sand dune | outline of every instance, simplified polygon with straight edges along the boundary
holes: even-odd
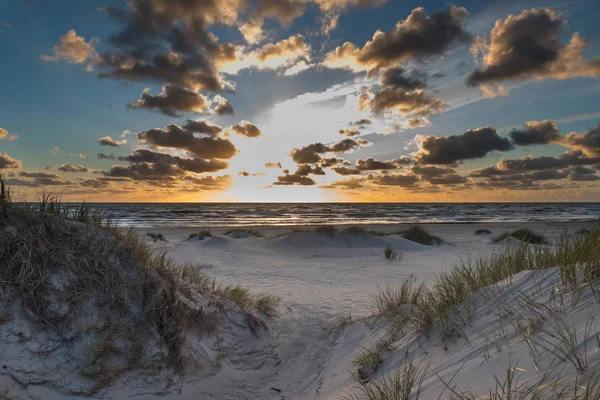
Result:
[[[551,371],[546,380],[560,384],[594,377],[600,343],[597,339],[600,296],[591,290],[571,291],[563,285],[564,269],[540,267],[534,258],[513,276],[466,296],[461,306],[420,333],[412,321],[397,325],[399,316],[412,314],[415,304],[399,304],[392,313],[379,315],[372,296],[409,278],[432,285],[439,274],[450,270],[461,259],[486,257],[504,249],[518,248],[513,238],[494,244],[490,235],[476,235],[473,225],[431,225],[426,228],[449,244],[426,247],[395,234],[379,236],[358,229],[296,232],[283,228],[262,228],[257,235],[240,231],[213,230],[212,237],[188,238],[193,231],[182,229],[156,229],[167,241],[154,241],[143,235],[153,249],[170,254],[180,264],[190,263],[205,277],[218,281],[218,287],[205,283],[189,286],[193,268],[181,273],[168,293],[176,294],[175,309],[212,315],[198,326],[198,314],[186,311],[173,330],[183,336],[175,354],[147,311],[151,297],[143,294],[135,282],[167,282],[171,272],[151,278],[126,243],[108,231],[73,222],[57,220],[49,224],[52,234],[44,233],[39,250],[43,252],[42,272],[44,313],[30,307],[14,289],[17,281],[5,281],[0,350],[5,367],[0,374],[0,392],[14,399],[85,397],[159,399],[314,399],[363,398],[362,390],[375,387],[382,378],[393,379],[398,369],[419,371],[420,399],[448,398],[468,389],[483,397],[498,389],[496,377],[503,382],[508,370],[515,374],[521,387],[535,385],[542,371]],[[14,216],[0,221],[5,238],[1,240],[0,263],[5,278],[17,250],[33,226],[44,226],[41,220]],[[255,293],[268,293],[282,298],[273,318],[233,297],[236,283]],[[569,358],[547,346],[555,341],[561,325],[571,330],[577,353],[587,365],[581,371]],[[70,289],[91,271],[95,283],[69,303]],[[564,225],[534,224],[533,228],[556,240]],[[131,361],[132,348],[139,337],[146,339],[139,364]],[[488,225],[494,236],[523,226],[518,224]],[[123,310],[106,293],[122,293],[130,308]],[[116,271],[122,273],[106,292],[102,283]],[[384,249],[390,247],[399,253],[398,259],[385,259]],[[173,353],[185,361],[185,370],[172,365]],[[133,336],[109,327],[130,325]],[[63,323],[46,326],[40,315]],[[402,227],[376,227],[393,233]],[[412,388],[412,399],[417,397],[417,387]],[[575,233],[579,225],[569,227]],[[157,261],[148,261],[151,269]]]

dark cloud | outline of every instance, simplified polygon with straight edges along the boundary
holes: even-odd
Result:
[[[11,157],[6,153],[0,153],[0,170],[3,169],[17,169],[22,167],[22,162]]]
[[[524,146],[546,144],[560,140],[560,134],[556,122],[549,120],[545,120],[541,122],[535,121],[530,121],[525,124],[524,128],[511,130],[510,135],[514,144]]]
[[[89,169],[85,167],[80,165],[79,166],[71,165],[70,163],[66,163],[57,167],[58,170],[64,172],[81,173],[85,172],[89,172]]]
[[[415,8],[404,21],[400,21],[394,28],[387,32],[377,31],[371,40],[361,49],[352,43],[348,42],[328,54],[324,65],[331,67],[346,67],[356,70],[362,70],[369,69],[371,74],[397,65],[405,61],[420,57],[437,55],[441,54],[453,44],[457,42],[466,42],[470,41],[470,36],[464,29],[464,21],[468,12],[462,7],[451,6],[446,10],[427,15],[423,8]]]
[[[388,170],[392,170],[398,168],[397,164],[393,161],[390,160],[386,161],[380,161],[373,158],[369,158],[365,159],[361,159],[357,160],[357,169],[364,171]]]
[[[220,126],[212,124],[207,121],[201,121],[187,120],[185,124],[181,127],[185,130],[189,131],[193,133],[204,134],[211,136],[216,136],[220,134],[223,130]]]
[[[440,99],[427,93],[420,89],[410,91],[400,88],[390,86],[382,89],[374,94],[364,93],[359,100],[359,109],[363,111],[368,110],[375,114],[381,114],[387,111],[395,111],[402,116],[422,116],[427,117],[447,110],[447,105]]]
[[[99,139],[99,141],[100,145],[104,146],[115,147],[119,147],[124,145],[127,144],[127,140],[123,139],[124,140],[115,140],[108,136]]]
[[[423,74],[420,74],[413,71],[412,75],[407,75],[405,70],[401,67],[395,67],[387,70],[381,75],[380,84],[383,88],[388,86],[408,90],[422,89],[426,87],[427,83]]]
[[[564,79],[576,77],[594,77],[600,75],[600,57],[589,61],[584,59],[582,51],[586,43],[577,32],[566,45],[560,41],[561,29],[565,24],[565,20],[561,14],[549,8],[538,8],[524,11],[516,15],[511,15],[505,20],[498,20],[493,28],[489,42],[483,37],[477,38],[471,51],[476,55],[482,54],[483,68],[475,71],[469,76],[467,82],[470,86],[474,86],[498,83],[507,80],[518,80],[534,78],[539,80],[549,78]]]
[[[180,117],[179,112],[188,112],[205,113],[209,111],[208,100],[196,91],[182,87],[171,85],[166,85],[162,88],[162,92],[157,95],[152,95],[150,89],[145,89],[140,99],[129,104],[129,108],[138,109],[158,110],[164,114],[173,117]]]
[[[31,178],[37,178],[56,179],[60,179],[61,177],[60,175],[52,173],[38,172],[34,172],[22,171],[18,173],[20,177]]]
[[[512,150],[513,146],[508,139],[500,137],[495,128],[489,127],[481,127],[474,130],[469,130],[461,135],[455,135],[444,137],[427,136],[421,143],[420,148],[415,159],[417,164],[451,165],[469,159],[483,158],[492,151],[505,151]]]
[[[371,119],[367,118],[364,118],[359,120],[351,122],[349,125],[354,126],[359,126],[370,125],[373,123]]]
[[[332,168],[337,174],[345,176],[352,175],[361,175],[362,171],[360,169],[352,167],[338,166],[340,167],[336,167]]]
[[[370,181],[375,184],[385,186],[393,186],[410,187],[414,186],[419,181],[418,177],[414,175],[396,174],[388,174],[390,175],[372,176],[370,177]]]
[[[528,171],[534,171],[557,168],[563,168],[569,164],[564,160],[553,157],[544,156],[536,158],[529,157],[525,157],[517,159],[501,159],[497,166],[500,170],[515,171],[519,172]]]
[[[417,128],[424,127],[430,125],[430,121],[426,118],[412,118],[407,120],[407,126],[410,128]]]
[[[228,115],[234,115],[234,111],[232,107],[229,102],[225,99],[221,98],[218,103],[215,109],[215,110],[219,116]]]
[[[115,160],[116,158],[116,156],[114,154],[110,153],[98,153],[97,156],[98,159]]]
[[[193,132],[182,128],[174,124],[170,124],[164,129],[152,129],[138,133],[137,137],[140,142],[147,143],[155,147],[178,149],[184,150],[197,157],[208,159],[231,159],[238,151],[230,140],[217,137],[196,137]]]
[[[139,149],[125,157],[120,157],[120,161],[126,161],[130,163],[129,165],[114,165],[106,174],[107,176],[124,178],[128,178],[136,180],[178,180],[188,177],[187,172],[196,173],[203,173],[214,172],[228,168],[228,163],[220,160],[197,158],[183,158],[165,153],[157,152],[147,149]]]
[[[566,146],[570,147],[574,149],[580,150],[587,154],[594,156],[600,157],[600,123],[594,128],[587,132],[583,133],[578,133],[574,132],[567,134],[564,138],[562,142]]]
[[[290,154],[293,160],[298,164],[313,164],[321,161],[321,154],[330,153],[334,153],[339,154],[347,152],[369,143],[368,141],[360,139],[356,140],[352,139],[346,139],[330,146],[322,143],[317,143],[309,145],[299,149],[293,149]]]
[[[237,124],[232,126],[231,128],[236,134],[250,138],[257,138],[263,135],[262,134],[261,130],[255,125],[247,121],[242,121]]]
[[[319,166],[313,166],[306,164],[303,164],[299,165],[294,175],[303,176],[307,176],[311,174],[316,175],[326,175],[325,171]]]
[[[294,174],[288,174],[283,176],[279,176],[277,181],[272,184],[277,185],[290,185],[311,186],[317,184],[313,179],[307,176],[303,176]]]

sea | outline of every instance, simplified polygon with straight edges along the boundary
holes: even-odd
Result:
[[[131,227],[209,227],[230,226],[234,227],[253,226],[295,226],[324,224],[341,225],[420,223],[543,222],[598,221],[600,217],[600,203],[398,203],[151,203],[95,203],[103,209],[122,226]]]

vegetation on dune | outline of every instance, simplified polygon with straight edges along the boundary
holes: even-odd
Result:
[[[226,235],[231,235],[235,237],[236,238],[240,238],[242,234],[247,234],[251,236],[258,237],[264,237],[264,234],[261,232],[253,229],[235,228],[231,228],[233,229],[229,229],[223,234]]]
[[[92,394],[109,385],[126,371],[151,365],[169,367],[179,372],[195,362],[185,349],[187,332],[192,330],[209,335],[217,329],[227,311],[245,314],[251,330],[264,325],[254,311],[273,317],[279,298],[264,294],[253,294],[241,287],[222,287],[201,272],[204,266],[178,264],[164,252],[154,253],[135,231],[118,228],[103,211],[87,205],[64,206],[56,196],[43,195],[37,203],[15,203],[10,189],[0,176],[0,290],[3,294],[0,306],[6,308],[18,302],[42,328],[64,337],[67,345],[72,339],[97,343],[85,365],[81,365],[82,374],[87,374],[97,382],[87,393]],[[90,323],[81,325],[81,310],[85,310]]]
[[[150,237],[154,242],[161,241],[167,242],[167,240],[163,234],[161,233],[156,233],[148,232],[146,235]]]
[[[496,243],[503,241],[507,238],[512,237],[523,242],[533,244],[548,244],[548,241],[546,237],[540,234],[538,234],[528,229],[520,229],[510,232],[505,232],[493,238],[491,242]]]
[[[322,226],[318,226],[315,230],[315,232],[319,233],[328,234],[332,234],[338,232],[338,230],[335,226],[331,225],[320,225]]]
[[[532,246],[527,243],[502,248],[485,257],[464,259],[452,268],[439,274],[432,286],[417,283],[412,277],[405,280],[397,287],[387,287],[373,296],[376,315],[385,317],[389,322],[387,335],[373,346],[361,352],[354,361],[358,372],[371,371],[364,366],[380,365],[395,342],[406,329],[411,329],[416,336],[437,334],[440,345],[445,348],[457,338],[465,336],[463,332],[475,315],[473,296],[478,293],[485,298],[504,293],[498,285],[508,284],[515,274],[525,270],[540,271],[557,266],[557,286],[549,293],[514,293],[511,298],[512,306],[498,310],[502,323],[513,326],[513,333],[506,333],[508,338],[522,337],[534,360],[542,354],[571,364],[578,375],[570,380],[558,379],[550,380],[544,373],[539,381],[515,384],[515,368],[509,369],[505,380],[495,378],[498,384],[493,398],[513,398],[505,394],[521,392],[527,398],[544,398],[547,393],[553,398],[585,398],[600,399],[600,375],[593,371],[589,374],[590,364],[587,358],[587,343],[595,343],[599,346],[593,314],[589,317],[584,330],[576,330],[568,320],[570,314],[565,295],[573,308],[586,290],[593,302],[600,303],[600,226],[583,234],[573,235],[565,233],[558,238],[554,246]],[[379,400],[402,398],[397,396],[396,386],[397,373],[364,385],[356,398]],[[481,399],[469,391],[460,391],[454,386],[449,386],[455,399]],[[490,340],[490,346],[501,350],[502,339]],[[549,299],[539,301],[534,298],[543,295]],[[548,392],[538,392],[541,387]]]
[[[399,258],[399,255],[395,249],[391,247],[386,247],[384,250],[384,255],[386,259],[390,260],[394,260]]]
[[[477,235],[485,235],[492,234],[492,232],[490,230],[486,229],[479,229],[474,233]]]
[[[442,239],[429,233],[426,229],[419,225],[414,225],[409,228],[405,230],[400,233],[405,239],[425,245],[434,246],[440,245],[444,243]]]
[[[213,237],[212,233],[208,230],[200,230],[202,231],[192,233],[189,235],[188,240],[194,239],[195,238],[200,240],[204,240],[205,238],[209,238]]]
[[[360,226],[351,226],[344,229],[344,232],[350,233],[354,233],[361,234],[366,233],[366,229],[364,227]]]

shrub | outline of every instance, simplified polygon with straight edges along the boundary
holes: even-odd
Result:
[[[422,227],[418,225],[414,225],[400,233],[406,239],[418,243],[425,245],[434,246],[441,245],[443,242],[443,240],[436,236],[432,235],[426,230]]]

